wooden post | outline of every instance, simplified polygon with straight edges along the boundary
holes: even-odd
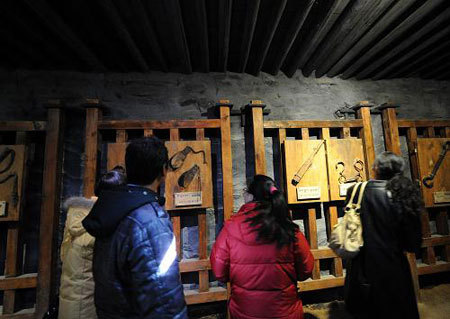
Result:
[[[356,111],[356,119],[362,119],[363,123],[363,127],[360,133],[360,136],[362,139],[363,144],[366,168],[367,175],[371,178],[373,178],[372,166],[375,159],[375,155],[373,138],[371,117],[370,112],[370,108],[374,105],[370,105],[368,101],[362,101],[352,108]]]
[[[52,104],[48,110],[48,117],[46,135],[44,166],[43,175],[42,202],[40,220],[39,255],[36,309],[36,318],[42,318],[44,314],[47,310],[52,298],[56,295],[53,290],[54,286],[55,276],[54,272],[57,258],[54,238],[59,220],[59,207],[61,182],[61,178],[63,130],[63,115],[59,104]]]
[[[233,106],[229,100],[220,100],[216,105],[219,109],[221,137],[221,151],[222,167],[223,175],[222,177],[223,181],[222,186],[223,184],[223,203],[224,219],[227,220],[232,216],[233,212],[233,183],[232,160],[231,135],[230,112]]]
[[[99,108],[100,104],[98,100],[94,99],[90,99],[86,105],[86,130],[85,151],[84,176],[83,181],[84,193],[84,197],[89,198],[94,195],[95,186],[96,182],[97,164],[98,131],[98,122],[101,117],[101,111]]]
[[[338,212],[336,204],[331,203],[326,212],[325,211],[326,224],[328,236],[330,236],[334,225],[338,223]],[[338,257],[333,258],[333,262],[331,266],[331,274],[335,276],[335,277],[339,277],[343,276],[343,270],[342,259]],[[326,141],[331,139],[330,132],[330,128],[322,128],[320,132],[320,137]],[[319,267],[320,268],[318,259],[316,262]],[[320,269],[319,270],[319,277],[320,275]]]
[[[399,132],[396,113],[396,109],[398,106],[391,103],[385,103],[376,108],[381,111],[382,115],[383,126],[385,142],[386,149],[396,154],[401,155],[400,145]]]
[[[255,174],[266,174],[266,161],[265,154],[264,131],[264,127],[263,110],[266,106],[259,100],[252,100],[246,107],[246,116],[248,116],[252,124],[253,149],[255,166]]]
[[[278,134],[277,138],[278,142],[279,162],[279,175],[280,183],[279,187],[281,187],[282,191],[285,192],[287,188],[287,185],[285,184],[284,167],[283,145],[283,144],[286,139],[286,129],[277,129]]]
[[[396,114],[396,109],[398,106],[391,103],[385,103],[376,108],[382,112],[383,129],[384,131],[385,142],[385,146],[387,150],[399,155],[401,155],[399,131]],[[406,257],[407,257],[410,268],[413,284],[417,301],[420,301],[420,295],[418,275],[415,254],[411,253],[406,253]]]
[[[15,222],[8,224],[6,248],[6,257],[4,271],[5,278],[18,276],[19,271],[19,265],[18,261],[20,260],[19,251],[19,241],[20,223]],[[16,294],[16,290],[5,290],[3,298],[3,314],[11,314],[15,312],[16,305],[15,300]],[[27,132],[16,132],[16,144],[23,145],[27,144]],[[23,190],[26,180],[27,169],[26,166],[23,171],[24,175],[22,185],[22,189],[19,190],[19,197],[21,201],[23,197]],[[26,148],[25,159],[25,167],[27,161],[27,150]],[[21,210],[23,210],[23,205],[21,205]],[[19,212],[21,217],[22,212]]]
[[[178,259],[180,260],[182,259],[181,242],[181,219],[180,212],[178,211],[171,211],[171,213],[170,213],[173,226],[173,230],[176,240],[176,247]],[[177,141],[180,139],[179,130],[180,129],[172,128],[174,129],[170,129],[170,141]]]

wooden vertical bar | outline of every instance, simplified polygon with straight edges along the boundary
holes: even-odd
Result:
[[[18,261],[20,260],[18,252],[19,240],[19,223],[10,223],[8,226],[6,248],[6,257],[4,271],[4,277],[13,277],[18,275]],[[3,314],[10,314],[14,313],[15,309],[15,304],[16,290],[5,290],[3,298]],[[26,140],[27,136],[26,132],[16,132],[16,144],[22,145],[26,145]],[[20,200],[22,200],[23,191],[19,189],[20,195]],[[25,163],[28,161],[25,153]],[[22,171],[26,174],[26,168]],[[22,183],[23,185],[27,183]]]
[[[338,218],[337,210],[337,206],[333,205],[330,205],[327,212],[325,214],[327,230],[328,236],[330,236],[332,228],[337,222]],[[342,262],[341,258],[333,258],[333,261],[331,269],[331,274],[337,277],[343,276],[343,269]],[[330,128],[322,128],[320,132],[320,137],[326,141],[330,139]]]
[[[266,163],[265,152],[264,131],[264,127],[263,110],[265,106],[261,101],[251,101],[247,106],[252,119],[252,129],[254,153],[255,169],[255,174],[266,174]]]
[[[419,179],[419,171],[417,153],[417,130],[415,127],[411,127],[407,129],[407,143],[409,156],[410,160],[411,170],[411,175],[414,181]]]
[[[427,127],[425,132],[426,136],[426,137],[431,138],[435,137],[435,132],[434,127]]]
[[[221,100],[217,105],[219,108],[220,120],[221,124],[220,128],[221,132],[221,157],[222,161],[223,181],[223,203],[224,219],[227,220],[232,216],[233,210],[233,185],[232,160],[231,137],[230,110],[231,112],[232,104],[227,100]]]
[[[182,256],[181,255],[181,222],[180,213],[176,211],[172,211],[174,212],[171,212],[171,218],[173,226],[173,229],[176,240],[176,248],[178,257],[181,261]],[[178,141],[179,139],[179,129],[170,129],[170,141]]]
[[[446,127],[444,128],[445,136],[445,137],[449,138],[450,136],[450,127]]]
[[[278,134],[277,139],[278,139],[279,159],[279,173],[280,185],[279,185],[283,191],[286,189],[285,179],[284,172],[283,149],[282,151],[283,144],[286,139],[286,129],[278,129]]]
[[[98,123],[101,112],[98,107],[88,107],[86,111],[86,125],[85,158],[84,176],[83,180],[84,186],[84,197],[89,198],[94,195],[95,185],[96,181],[97,161],[98,133]]]
[[[42,201],[40,220],[39,255],[38,266],[38,276],[36,304],[36,318],[42,318],[48,307],[51,300],[56,295],[53,290],[55,286],[53,283],[55,279],[54,272],[57,260],[55,243],[54,239],[59,220],[59,207],[61,184],[62,153],[63,127],[63,115],[61,109],[54,107],[48,109],[48,119],[47,123],[43,174]]]
[[[328,207],[328,211],[326,214],[326,223],[328,236],[330,236],[333,228],[337,223],[338,221],[338,213],[337,206],[335,205],[331,205]],[[340,277],[343,276],[343,270],[342,259],[337,257],[338,258],[333,258],[333,262],[331,266],[331,274],[336,277]]]
[[[307,213],[307,219],[306,217],[307,222],[305,226],[305,230],[307,231],[308,239],[311,249],[317,249],[318,247],[317,227],[316,214],[316,207],[309,207]],[[312,279],[320,279],[320,260],[315,258],[314,263],[314,267],[312,275]]]
[[[377,108],[382,112],[383,132],[384,130],[385,145],[387,150],[399,155],[401,155],[399,132],[398,124],[397,120],[396,111],[397,106],[389,103],[386,103]],[[411,253],[406,253],[406,254],[410,268],[413,283],[415,291],[416,301],[420,300],[420,294],[416,261],[415,254]]]
[[[330,236],[332,228],[338,222],[338,217],[337,206],[331,204],[328,209],[329,210],[325,213],[327,232],[329,237]],[[343,276],[343,269],[342,262],[341,258],[333,258],[333,262],[331,268],[331,274],[337,277]],[[322,128],[321,131],[320,137],[326,141],[330,139],[330,128]]]
[[[153,136],[153,130],[151,129],[145,129],[144,132],[144,137],[148,137]]]
[[[440,208],[436,219],[437,233],[445,235],[449,235],[448,218],[448,207],[443,207],[441,208]],[[445,261],[450,262],[450,245],[446,245],[442,248],[443,252],[442,256]],[[441,136],[442,137],[450,138],[450,127],[446,127],[442,129]]]
[[[126,130],[117,130],[116,133],[116,143],[126,143],[128,138]]]
[[[206,213],[205,209],[198,212],[198,224],[199,236],[198,251],[199,259],[203,260],[208,258],[207,253],[207,232]],[[200,270],[199,273],[199,292],[205,292],[209,290],[209,270]],[[205,130],[199,127],[196,131],[196,140],[205,140]]]
[[[303,140],[308,140],[309,138],[309,129],[307,128],[301,128],[301,136]]]
[[[363,144],[366,168],[367,173],[370,178],[374,177],[373,175],[372,166],[375,159],[375,153],[373,137],[372,128],[370,109],[372,106],[366,101],[362,101],[357,105],[353,108],[356,112],[356,118],[363,120],[363,126],[360,132],[360,136],[362,139]]]
[[[351,135],[350,128],[346,127],[343,127],[340,132],[340,138],[344,139],[349,138],[351,138]]]
[[[400,145],[399,132],[396,114],[395,106],[387,105],[378,108],[382,113],[382,118],[383,124],[384,134],[386,149],[396,154],[401,154]]]

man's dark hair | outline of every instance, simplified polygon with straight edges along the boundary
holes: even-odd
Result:
[[[168,152],[164,144],[164,142],[157,138],[158,137],[146,137],[132,140],[127,147],[125,158],[126,170],[128,183],[140,185],[148,185],[152,183],[163,174],[163,169],[167,166],[168,160]]]

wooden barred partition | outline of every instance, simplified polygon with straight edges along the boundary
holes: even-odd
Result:
[[[232,106],[228,100],[221,100],[216,106],[220,117],[213,119],[185,120],[150,121],[146,120],[103,120],[99,100],[88,100],[86,116],[86,135],[85,158],[84,187],[84,196],[89,197],[93,195],[98,171],[98,152],[101,148],[102,138],[104,134],[108,135],[115,134],[115,143],[127,143],[129,135],[138,136],[167,136],[170,141],[182,141],[182,133],[188,130],[195,131],[195,140],[200,141],[208,140],[210,134],[220,135],[220,147],[222,179],[223,210],[225,220],[231,217],[233,209],[232,156],[231,152],[230,113]],[[210,262],[207,253],[207,224],[206,213],[204,209],[198,209],[193,213],[197,214],[199,235],[198,259],[182,259],[180,263],[180,273],[198,273],[198,289],[185,290],[185,296],[187,304],[196,304],[223,300],[227,300],[227,289],[220,287],[210,287],[209,280]],[[179,259],[181,259],[181,218],[186,210],[172,210],[170,212],[176,239],[176,246]],[[124,158],[124,146],[121,153],[113,155]]]
[[[310,140],[312,133],[318,133],[318,140],[325,140],[329,141],[333,139],[353,140],[358,139],[362,140],[366,177],[371,177],[371,167],[374,160],[374,149],[370,111],[370,105],[365,101],[354,107],[356,114],[356,120],[338,120],[320,121],[316,120],[294,121],[279,120],[275,121],[263,121],[263,110],[264,106],[261,101],[252,101],[246,108],[246,127],[251,129],[249,133],[253,141],[253,149],[255,165],[255,174],[266,174],[265,136],[274,138],[273,146],[274,152],[274,173],[278,178],[278,183],[285,190],[289,181],[285,181],[285,168],[283,162],[283,149],[285,141],[292,137],[298,140]],[[316,202],[297,205],[290,205],[294,218],[299,215],[304,221],[305,233],[315,259],[315,264],[312,279],[298,283],[300,291],[309,291],[342,286],[344,282],[344,273],[342,261],[329,247],[318,247],[316,216],[321,204]],[[331,230],[338,220],[338,207],[343,205],[343,200],[323,202],[327,232],[328,238]],[[320,264],[326,260],[331,260],[330,274],[322,277],[320,271]]]
[[[423,176],[430,172],[428,169],[421,172],[420,156],[429,157],[425,152],[421,153],[420,145],[427,140],[436,138],[436,140],[443,140],[450,138],[450,119],[446,120],[419,120],[397,119],[396,110],[397,106],[390,104],[385,104],[378,107],[382,114],[386,149],[397,154],[401,154],[401,147],[400,138],[406,138],[407,149],[410,162],[411,174],[412,179],[419,181],[424,197],[427,208],[422,215],[422,232],[423,238],[421,255],[417,261],[413,254],[409,254],[410,263],[417,264],[415,276],[423,275],[441,272],[450,271],[450,240],[448,219],[450,203],[436,205],[432,205],[426,195],[427,191],[422,182]],[[434,221],[436,226],[436,233],[432,234],[430,225],[430,221]],[[449,167],[440,167],[441,171]],[[444,181],[448,184],[450,181]],[[450,154],[446,154],[448,158]],[[428,149],[427,152],[432,150]]]
[[[0,217],[0,223],[5,223],[7,231],[6,256],[4,273],[0,278],[0,288],[4,293],[2,311],[0,311],[0,319],[19,318],[41,318],[48,308],[52,298],[56,295],[54,289],[56,279],[54,271],[57,259],[56,253],[55,237],[59,216],[59,200],[61,181],[62,148],[63,116],[59,101],[49,101],[47,121],[0,121],[0,137],[15,135],[15,142],[13,146],[24,145],[24,161],[25,165],[22,186],[18,193],[20,202],[27,189],[26,177],[27,173],[26,165],[29,161],[27,149],[32,143],[36,143],[39,134],[45,135],[45,143],[39,144],[41,147],[45,145],[43,164],[42,200],[40,211],[39,240],[39,250],[37,272],[33,273],[24,273],[21,264],[25,254],[19,245],[22,235],[23,220],[28,216],[22,204],[17,220],[2,221]],[[23,289],[36,289],[36,303],[34,308],[28,309],[18,309],[17,302],[17,292]]]

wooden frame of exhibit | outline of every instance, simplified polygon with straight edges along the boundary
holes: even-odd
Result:
[[[408,155],[410,160],[411,174],[413,180],[420,180],[422,192],[426,195],[422,181],[423,176],[429,174],[428,167],[421,172],[421,166],[424,167],[423,158],[420,162],[420,157],[425,155],[425,158],[433,154],[418,154],[418,144],[425,139],[437,138],[441,138],[442,140],[450,138],[450,119],[446,120],[419,120],[397,119],[396,110],[396,106],[392,104],[384,104],[377,108],[382,112],[382,116],[386,149],[397,154],[401,154],[400,141],[400,136],[405,136],[408,150]],[[417,263],[416,272],[414,276],[450,271],[450,239],[448,222],[448,218],[450,203],[448,204],[435,207],[429,207],[422,213],[422,233],[423,237],[421,258],[423,263]],[[436,236],[431,234],[430,225],[430,220],[434,217],[437,232]],[[410,262],[416,264],[416,259],[413,254],[409,254]],[[439,262],[436,257],[436,251],[442,257]],[[415,290],[418,291],[418,285]],[[436,158],[436,154],[432,155]],[[446,154],[448,158],[450,154]]]
[[[86,134],[85,157],[84,186],[84,196],[89,197],[94,194],[97,172],[97,157],[102,133],[115,131],[116,143],[126,143],[128,139],[128,131],[142,130],[144,136],[151,136],[156,131],[166,131],[170,137],[170,141],[180,141],[180,131],[194,128],[197,142],[207,140],[206,133],[213,131],[220,133],[221,158],[223,179],[222,183],[223,191],[223,208],[225,220],[231,217],[233,210],[233,189],[230,121],[230,111],[232,106],[228,100],[221,100],[217,105],[220,118],[212,119],[152,121],[144,120],[103,120],[99,100],[89,98],[86,113]],[[211,267],[207,250],[207,229],[205,209],[197,209],[193,208],[198,216],[199,242],[199,258],[192,260],[180,260],[180,273],[195,272],[199,275],[199,290],[185,290],[186,304],[195,304],[223,300],[227,299],[227,289],[219,287],[209,287],[209,271]],[[181,257],[181,223],[180,214],[183,214],[183,210],[171,210],[170,213],[173,225],[178,256]]]
[[[253,152],[255,163],[255,174],[266,174],[265,137],[274,137],[274,173],[279,176],[279,184],[284,190],[289,181],[285,181],[285,171],[282,147],[288,136],[294,136],[298,139],[309,140],[312,131],[319,131],[318,140],[332,141],[330,132],[338,132],[337,140],[350,141],[360,138],[363,146],[365,170],[370,177],[374,156],[374,148],[370,110],[370,105],[366,102],[362,102],[354,107],[356,114],[356,119],[352,120],[308,121],[263,121],[263,105],[261,101],[252,101],[246,108],[246,128],[250,130],[249,134],[253,140]],[[316,211],[320,206],[320,201],[301,204],[290,205],[292,212],[301,211],[305,217],[305,232],[315,259],[315,263],[312,278],[298,284],[300,291],[309,291],[341,286],[344,284],[342,260],[329,248],[318,247],[316,216]],[[325,210],[327,237],[338,220],[338,202],[334,201],[323,202]],[[330,275],[322,278],[320,272],[320,262],[325,259],[332,259]]]
[[[45,131],[45,144],[41,209],[40,213],[38,273],[21,274],[20,269],[21,251],[18,246],[21,234],[21,219],[7,221],[7,232],[5,272],[0,278],[0,290],[4,290],[3,303],[3,311],[0,315],[0,319],[13,318],[42,318],[49,306],[51,298],[55,296],[54,286],[55,276],[54,271],[57,259],[56,252],[57,251],[54,239],[59,218],[59,198],[61,182],[63,115],[59,101],[49,101],[47,121],[0,121],[0,134],[6,132],[15,133],[15,145],[27,145],[34,134]],[[20,313],[16,313],[16,291],[22,289],[37,288],[35,309],[19,309]],[[26,169],[24,168],[24,180],[22,192],[26,185]]]

